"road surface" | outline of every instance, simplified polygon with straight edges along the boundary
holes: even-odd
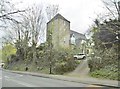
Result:
[[[2,72],[0,67],[0,89],[1,89],[2,85]]]
[[[0,81],[0,83],[1,83],[0,87],[87,87],[91,86],[91,85],[79,83],[66,81],[59,80],[47,78],[40,77],[28,75],[20,74],[13,73],[6,71],[2,71],[0,68],[0,80],[1,82],[2,79],[2,84]]]

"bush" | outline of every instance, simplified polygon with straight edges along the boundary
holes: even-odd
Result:
[[[63,74],[67,72],[69,72],[75,69],[75,66],[71,65],[71,63],[70,63],[64,62],[66,63],[56,63],[56,65],[54,69],[54,72],[57,74]]]
[[[97,57],[93,58],[95,59],[89,59],[88,61],[88,65],[90,69],[90,72],[101,69],[103,66],[101,62],[101,58]]]
[[[68,55],[64,55],[64,57],[63,56],[59,56],[60,58],[64,58],[62,59],[55,63],[54,70],[55,73],[58,74],[63,74],[67,72],[73,71],[78,64],[77,61],[76,63],[73,57],[73,56]]]
[[[99,70],[95,70],[95,71],[90,73],[91,75],[92,76],[98,78],[103,78],[115,80],[119,80],[118,76],[119,78],[118,73],[118,67],[115,65],[109,65],[107,66],[106,66],[103,68]]]
[[[110,48],[112,49],[107,49],[103,51],[103,50],[96,51],[98,50],[96,50],[94,55],[91,55],[88,61],[88,64],[91,72],[97,70],[98,70],[105,67],[107,65],[112,65],[110,64],[118,65],[118,54],[119,53],[115,52],[114,48]]]
[[[75,68],[79,63],[74,60],[72,51],[67,49],[56,50],[52,49],[53,50],[47,49],[43,49],[45,48],[38,47],[36,53],[37,53],[36,56],[36,60],[34,61],[33,58],[33,53],[32,48],[29,48],[26,56],[24,60],[20,60],[10,63],[9,67],[12,69],[16,70],[29,71],[35,71],[39,72],[38,71],[46,73],[49,73],[50,69],[52,69],[52,73],[57,74],[63,74],[67,72],[69,72],[75,69]],[[11,59],[14,60],[12,59],[16,58],[14,59],[19,58],[19,56],[15,56],[15,57]],[[28,67],[28,68],[26,67],[27,65]],[[33,60],[34,62],[33,64]],[[18,65],[20,66],[17,66]]]

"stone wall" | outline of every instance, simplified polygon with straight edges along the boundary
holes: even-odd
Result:
[[[53,48],[57,49],[62,48],[69,48],[69,43],[70,45],[69,41],[70,43],[70,23],[69,22],[59,18],[53,20],[47,24],[47,40],[48,38],[49,31],[53,32],[52,33],[52,40]]]

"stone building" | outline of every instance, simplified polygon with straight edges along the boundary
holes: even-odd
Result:
[[[82,34],[74,31],[70,30],[70,21],[69,21],[62,16],[63,15],[58,14],[52,18],[47,24],[47,39],[48,43],[50,40],[54,49],[65,48],[69,48],[73,47],[72,48],[76,47],[79,48],[81,43],[81,41],[86,39],[85,35]]]

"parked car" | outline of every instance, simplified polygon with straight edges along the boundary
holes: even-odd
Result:
[[[81,53],[74,55],[74,57],[75,61],[76,59],[79,60],[87,58],[86,57],[86,55],[82,53]]]

